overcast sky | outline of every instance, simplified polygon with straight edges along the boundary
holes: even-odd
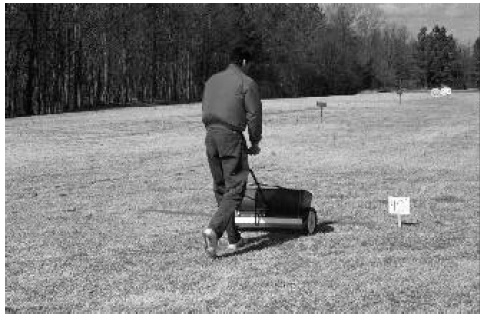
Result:
[[[463,4],[453,3],[445,3],[439,4],[435,3],[419,4],[405,4],[381,3],[377,5],[384,11],[387,22],[394,22],[399,25],[405,25],[415,39],[421,27],[425,26],[428,28],[428,32],[437,24],[446,28],[447,34],[451,34],[458,42],[463,44],[474,43],[480,32],[480,23],[479,18],[480,4],[476,3]]]

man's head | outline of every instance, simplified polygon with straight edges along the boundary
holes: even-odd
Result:
[[[232,50],[230,58],[231,62],[232,63],[244,68],[248,68],[249,63],[252,62],[253,58],[251,54],[247,49],[246,47],[239,45]]]

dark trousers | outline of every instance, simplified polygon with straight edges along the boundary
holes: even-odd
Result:
[[[249,170],[246,141],[242,133],[219,127],[208,127],[205,141],[206,149],[209,165],[213,179],[213,186],[216,200],[218,205],[218,209],[210,220],[208,227],[214,230],[219,239],[226,230],[229,243],[237,243],[241,237],[235,226],[235,211],[240,205],[245,193]]]

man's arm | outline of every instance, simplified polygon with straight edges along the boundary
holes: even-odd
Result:
[[[247,118],[249,139],[252,145],[257,145],[261,141],[262,137],[262,103],[260,98],[259,91],[257,84],[252,80],[248,85],[248,87],[245,96],[246,120]]]

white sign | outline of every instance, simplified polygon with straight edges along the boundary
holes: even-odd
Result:
[[[440,97],[444,96],[451,95],[451,88],[446,86],[442,88],[433,88],[431,91],[431,96],[434,97]]]
[[[388,198],[389,214],[405,215],[409,215],[410,213],[410,197],[393,197],[389,196]]]
[[[401,227],[401,216],[404,215],[409,215],[410,213],[410,198],[408,197],[393,197],[389,196],[388,199],[389,213],[392,214],[396,214],[398,218],[398,227]]]

